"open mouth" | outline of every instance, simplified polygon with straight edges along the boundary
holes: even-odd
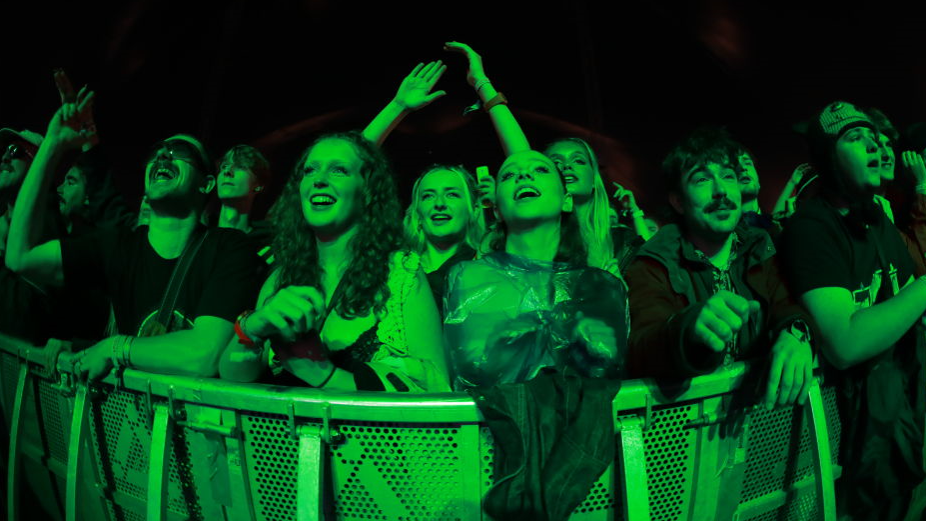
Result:
[[[430,216],[430,218],[433,223],[440,224],[451,220],[452,216],[448,214],[442,213],[437,213]]]
[[[881,159],[871,159],[866,165],[870,168],[881,168],[882,164],[880,160]]]
[[[540,197],[541,193],[537,189],[531,186],[522,186],[515,191],[514,198],[517,202],[524,199]]]
[[[568,173],[563,175],[566,184],[570,184],[576,182],[577,180],[577,176]]]
[[[310,196],[309,201],[312,206],[319,207],[328,207],[336,203],[337,199],[332,196],[327,194],[317,194]]]
[[[175,178],[177,174],[176,170],[171,165],[164,163],[159,163],[152,168],[151,175],[151,181],[156,183],[158,182],[169,181]]]

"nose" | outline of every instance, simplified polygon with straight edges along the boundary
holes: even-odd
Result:
[[[62,195],[63,193],[64,184],[63,182],[57,186],[56,190],[57,194]]]
[[[528,170],[523,170],[518,173],[516,180],[520,180],[524,179],[529,180],[533,180],[533,178],[532,173]]]
[[[724,183],[714,179],[713,184],[713,198],[718,199],[725,197],[727,194],[727,189]]]
[[[233,177],[233,173],[231,168],[227,168],[222,170],[221,175],[224,177]]]

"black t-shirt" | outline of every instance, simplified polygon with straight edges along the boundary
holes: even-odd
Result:
[[[824,200],[816,198],[805,202],[788,222],[780,238],[780,253],[785,274],[793,295],[799,296],[813,289],[825,287],[840,287],[851,291],[858,310],[882,302],[893,295],[892,285],[901,288],[913,274],[913,262],[899,232],[882,211],[874,224],[866,225],[851,216],[841,216],[836,208]]]
[[[102,229],[88,235],[62,241],[62,256],[65,285],[96,280],[112,301],[118,330],[122,334],[136,335],[144,322],[154,319],[178,259],[164,259],[155,252],[148,240],[148,227],[144,226],[134,229],[124,226],[112,229]],[[234,229],[212,229],[191,265],[178,297],[173,320],[190,326],[198,316],[213,316],[233,322],[238,314],[254,305],[260,281],[255,276],[255,257],[244,234]]]

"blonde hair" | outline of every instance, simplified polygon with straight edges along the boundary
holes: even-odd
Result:
[[[418,212],[420,197],[420,185],[425,176],[436,171],[445,170],[457,173],[463,181],[465,186],[464,197],[469,217],[465,230],[463,243],[478,252],[486,229],[483,213],[478,206],[478,198],[476,194],[476,181],[472,174],[462,165],[433,165],[424,171],[414,183],[411,196],[411,202],[406,210],[403,222],[405,232],[410,248],[417,253],[424,253],[427,242]]]
[[[571,137],[558,140],[551,143],[545,148],[545,156],[556,143],[570,142],[578,145],[585,151],[590,163],[594,178],[590,204],[585,211],[580,211],[577,204],[575,211],[579,226],[579,230],[588,253],[586,262],[589,266],[606,269],[614,258],[614,247],[611,231],[609,212],[610,204],[608,194],[600,172],[597,156],[587,142],[579,138]]]

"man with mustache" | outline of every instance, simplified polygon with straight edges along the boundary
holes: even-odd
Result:
[[[93,93],[82,89],[74,101],[65,101],[50,121],[46,135],[21,186],[11,220],[6,265],[38,286],[49,287],[89,283],[103,288],[112,301],[118,333],[81,352],[75,372],[96,380],[114,368],[129,366],[152,372],[206,376],[216,376],[219,356],[231,338],[236,314],[252,302],[256,293],[253,257],[242,232],[222,227],[205,232],[199,224],[200,213],[215,182],[212,163],[202,144],[190,135],[175,135],[151,148],[145,170],[145,190],[151,209],[149,224],[133,229],[130,225],[100,229],[80,237],[40,242],[35,234],[42,225],[46,194],[58,163],[67,152],[75,150],[92,137],[92,129],[82,128],[81,121],[90,109]],[[174,279],[179,290],[171,294],[164,291]]]
[[[629,288],[631,319],[629,366],[632,377],[686,378],[708,373],[735,360],[758,359],[767,377],[761,390],[766,407],[804,402],[812,375],[812,354],[809,342],[810,329],[799,306],[793,301],[779,276],[774,247],[766,231],[740,223],[742,204],[737,170],[736,146],[722,130],[705,127],[689,136],[670,152],[663,165],[670,204],[677,216],[676,222],[662,227],[642,248],[625,275]]]
[[[802,203],[781,236],[782,263],[791,288],[816,323],[828,383],[837,386],[843,428],[839,455],[844,474],[837,482],[837,504],[841,514],[860,520],[890,520],[904,518],[913,490],[923,479],[923,422],[926,415],[926,386],[922,332],[916,326],[926,309],[926,278],[913,279],[914,264],[896,228],[872,197],[881,186],[883,172],[878,130],[869,116],[850,103],[834,101],[816,115],[808,131],[812,165],[820,175],[821,190],[816,197]]]

